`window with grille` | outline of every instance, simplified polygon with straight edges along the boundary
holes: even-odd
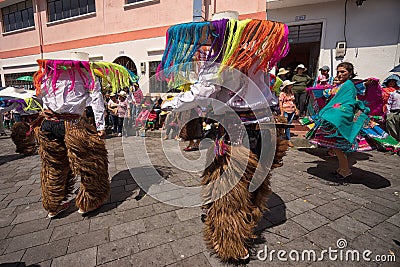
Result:
[[[322,28],[322,23],[317,23],[313,24],[307,24],[301,25],[289,26],[289,34],[288,39],[291,44],[302,43],[318,42],[321,40]]]
[[[160,61],[151,61],[153,62],[149,62],[149,73],[150,77],[149,88],[149,92],[152,93],[164,93],[168,91],[168,86],[166,81],[157,79],[155,76],[157,72],[158,65],[162,62]]]
[[[33,11],[32,0],[24,1],[5,7],[1,8],[2,17],[3,23],[3,32],[9,32],[29,27],[34,26],[34,20]]]
[[[48,0],[48,18],[49,22],[51,22],[69,18],[78,16],[95,12],[95,0]]]
[[[126,4],[129,4],[143,2],[147,0],[126,0]]]

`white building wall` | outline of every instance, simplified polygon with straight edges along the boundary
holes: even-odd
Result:
[[[400,63],[400,45],[399,41],[400,27],[400,15],[399,17],[400,4],[399,0],[366,0],[361,7],[357,7],[354,0],[349,0],[347,4],[347,18],[346,29],[347,49],[346,54],[343,60],[337,60],[335,57],[335,49],[337,41],[344,41],[345,7],[345,0],[336,0],[323,3],[275,9],[270,9],[267,2],[267,19],[271,20],[280,21],[290,25],[306,24],[316,22],[323,22],[323,28],[319,66],[327,65],[334,69],[341,61],[348,61],[353,63],[358,74],[359,78],[376,77],[382,79],[389,75],[388,71]],[[299,22],[295,22],[295,16],[306,15],[306,20]]]

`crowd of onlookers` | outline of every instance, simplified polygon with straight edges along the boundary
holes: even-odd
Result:
[[[204,119],[186,126],[181,123],[186,115],[179,113],[172,113],[161,109],[163,102],[173,99],[173,95],[166,95],[163,99],[158,96],[144,95],[136,83],[132,88],[127,88],[117,93],[104,93],[105,107],[105,123],[108,134],[114,136],[131,135],[144,136],[146,130],[165,129],[164,139],[185,139],[185,132],[192,131],[191,135],[202,136],[209,134],[210,130],[214,130],[214,122],[209,122]],[[277,75],[269,74],[270,88],[279,99],[279,108],[275,114],[285,116],[290,124],[294,118],[301,118],[310,114],[310,102],[316,99],[310,99],[310,92],[306,89],[310,87],[315,88],[319,87],[334,88],[338,83],[337,79],[330,75],[330,68],[326,65],[319,69],[319,75],[313,80],[307,73],[307,68],[302,64],[298,64],[293,72],[288,68],[279,68]],[[392,74],[383,81],[381,87],[385,124],[383,125],[387,132],[396,139],[400,141],[400,75]],[[20,121],[20,115],[17,109],[1,114],[2,121],[0,126],[3,126],[0,132],[2,136],[6,134],[3,128],[10,129],[14,123]],[[198,149],[198,143],[191,141],[187,150],[194,150]],[[286,139],[290,140],[290,129],[286,129]],[[313,94],[324,94],[324,90],[318,91]],[[87,115],[91,114],[90,108],[88,108]],[[329,99],[329,95],[325,95],[326,99]],[[288,145],[293,146],[290,141]]]
[[[307,115],[312,115],[310,111],[310,104],[317,105],[319,103],[309,103],[315,101],[316,95],[325,96],[316,100],[328,101],[331,98],[330,93],[338,85],[338,81],[337,77],[330,76],[330,67],[324,66],[319,69],[320,73],[314,80],[306,73],[307,69],[303,64],[299,64],[295,69],[293,74],[290,69],[280,68],[276,76],[272,76],[271,88],[279,88],[279,93],[275,91],[279,96],[280,108],[280,115],[285,116],[290,124],[295,116],[303,117]],[[375,97],[379,97],[383,108],[382,112],[384,124],[382,126],[388,133],[398,141],[400,141],[400,76],[396,74],[392,74],[383,81],[378,90],[382,90]],[[290,129],[286,129],[286,138],[290,140]],[[308,92],[307,88],[314,88]],[[289,146],[294,146],[290,141]],[[328,90],[317,90],[326,88]],[[352,80],[357,83],[356,79]],[[313,94],[313,98],[309,97]],[[374,79],[369,80],[374,81]]]
[[[21,121],[20,119],[20,115],[19,111],[15,110],[11,110],[3,113],[0,115],[1,116],[0,121],[1,125],[0,130],[0,134],[1,136],[5,136],[7,135],[4,129],[6,129],[10,130],[14,123],[17,122]]]

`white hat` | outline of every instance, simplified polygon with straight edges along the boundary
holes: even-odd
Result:
[[[296,82],[292,82],[288,80],[285,80],[282,85],[282,89],[289,85],[292,85]]]
[[[290,71],[286,70],[284,69],[286,68],[280,68],[278,74],[276,75],[279,75],[277,76],[286,74]]]
[[[298,68],[301,68],[305,70],[306,72],[307,68],[303,65],[305,64],[300,64],[296,67],[295,71],[297,71]]]
[[[118,95],[121,96],[126,97],[126,95],[127,95],[125,91],[120,91]]]
[[[8,87],[0,91],[0,97],[6,97],[22,99],[32,98],[35,94],[35,91],[33,90],[25,90],[24,88],[20,88]]]

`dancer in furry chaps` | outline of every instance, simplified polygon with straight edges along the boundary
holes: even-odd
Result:
[[[35,84],[38,96],[42,99],[44,108],[39,120],[39,125],[34,129],[39,146],[39,154],[42,160],[41,181],[43,206],[48,213],[48,217],[52,218],[68,208],[69,204],[68,199],[73,190],[76,176],[80,175],[81,179],[80,187],[74,203],[79,208],[78,212],[82,214],[95,210],[108,199],[110,190],[107,151],[103,139],[104,133],[104,104],[99,80],[94,78],[88,61],[66,60],[38,60],[40,68],[35,75]],[[91,105],[95,115],[96,127],[86,123],[82,117],[87,101]]]

